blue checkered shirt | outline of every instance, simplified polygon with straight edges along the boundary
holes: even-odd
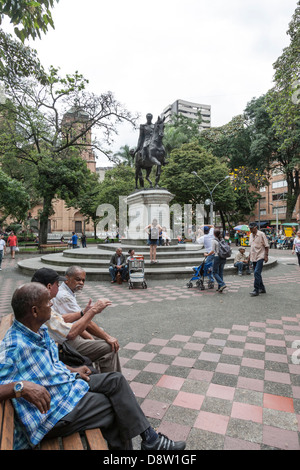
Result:
[[[59,361],[57,346],[50,337],[46,326],[42,325],[38,333],[34,332],[15,320],[0,344],[0,384],[6,384],[17,381],[30,381],[43,386],[47,389],[51,397],[50,410],[45,414],[40,413],[37,407],[22,398],[12,400],[16,414],[14,444],[14,450],[30,448],[38,444],[47,433],[53,428],[56,423],[73,410],[76,405],[89,389],[87,382],[76,378],[76,374],[70,372],[63,363]]]

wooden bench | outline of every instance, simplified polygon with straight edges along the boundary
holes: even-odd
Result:
[[[42,252],[46,250],[47,248],[54,249],[58,248],[59,249],[63,248],[67,248],[70,246],[66,243],[57,243],[55,244],[45,244],[39,245],[39,249],[41,253]]]
[[[44,438],[41,442],[35,449],[44,450],[108,450],[107,444],[102,434],[100,429],[91,429],[80,433],[78,432],[66,437],[51,438],[51,439]],[[0,450],[13,450],[14,418],[14,409],[10,399],[0,403]],[[11,326],[13,319],[13,315],[10,314],[0,319],[0,342],[3,339],[7,330]]]

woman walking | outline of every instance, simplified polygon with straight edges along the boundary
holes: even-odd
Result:
[[[7,244],[9,248],[10,246],[11,258],[14,259],[15,259],[15,252],[17,251],[18,243],[17,237],[14,233],[13,231],[12,231],[9,236],[7,240]]]
[[[214,229],[214,239],[212,240],[212,244],[211,251],[206,255],[209,256],[213,255],[213,275],[218,284],[218,287],[217,291],[221,293],[227,287],[223,279],[223,275],[224,267],[226,263],[226,258],[219,257],[219,245],[222,238],[221,233],[219,229]]]

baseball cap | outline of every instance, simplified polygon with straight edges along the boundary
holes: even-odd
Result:
[[[54,284],[54,282],[58,281],[62,281],[66,280],[66,277],[62,276],[59,275],[55,270],[48,268],[41,268],[35,272],[31,280],[31,282],[38,282],[45,285],[46,287],[50,282],[50,284]]]
[[[249,228],[251,228],[258,227],[258,226],[257,222],[252,222],[249,224]]]

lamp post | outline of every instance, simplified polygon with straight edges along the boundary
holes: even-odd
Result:
[[[278,224],[279,226],[278,219],[278,210],[280,206],[279,207],[278,203],[280,200],[284,200],[287,193],[283,193],[277,200],[277,204],[276,205],[273,203],[269,203],[272,207],[273,205],[275,210],[276,208],[276,235],[278,238]],[[277,194],[274,192],[272,192],[272,194]]]
[[[199,178],[201,182],[205,185],[210,195],[210,200],[206,200],[206,201],[210,206],[210,225],[213,225],[213,207],[214,203],[213,198],[213,193],[217,186],[223,182],[223,181],[227,180],[230,176],[228,175],[223,179],[216,184],[212,190],[210,190],[206,183],[201,178],[197,173],[196,171],[192,171],[191,173]]]

